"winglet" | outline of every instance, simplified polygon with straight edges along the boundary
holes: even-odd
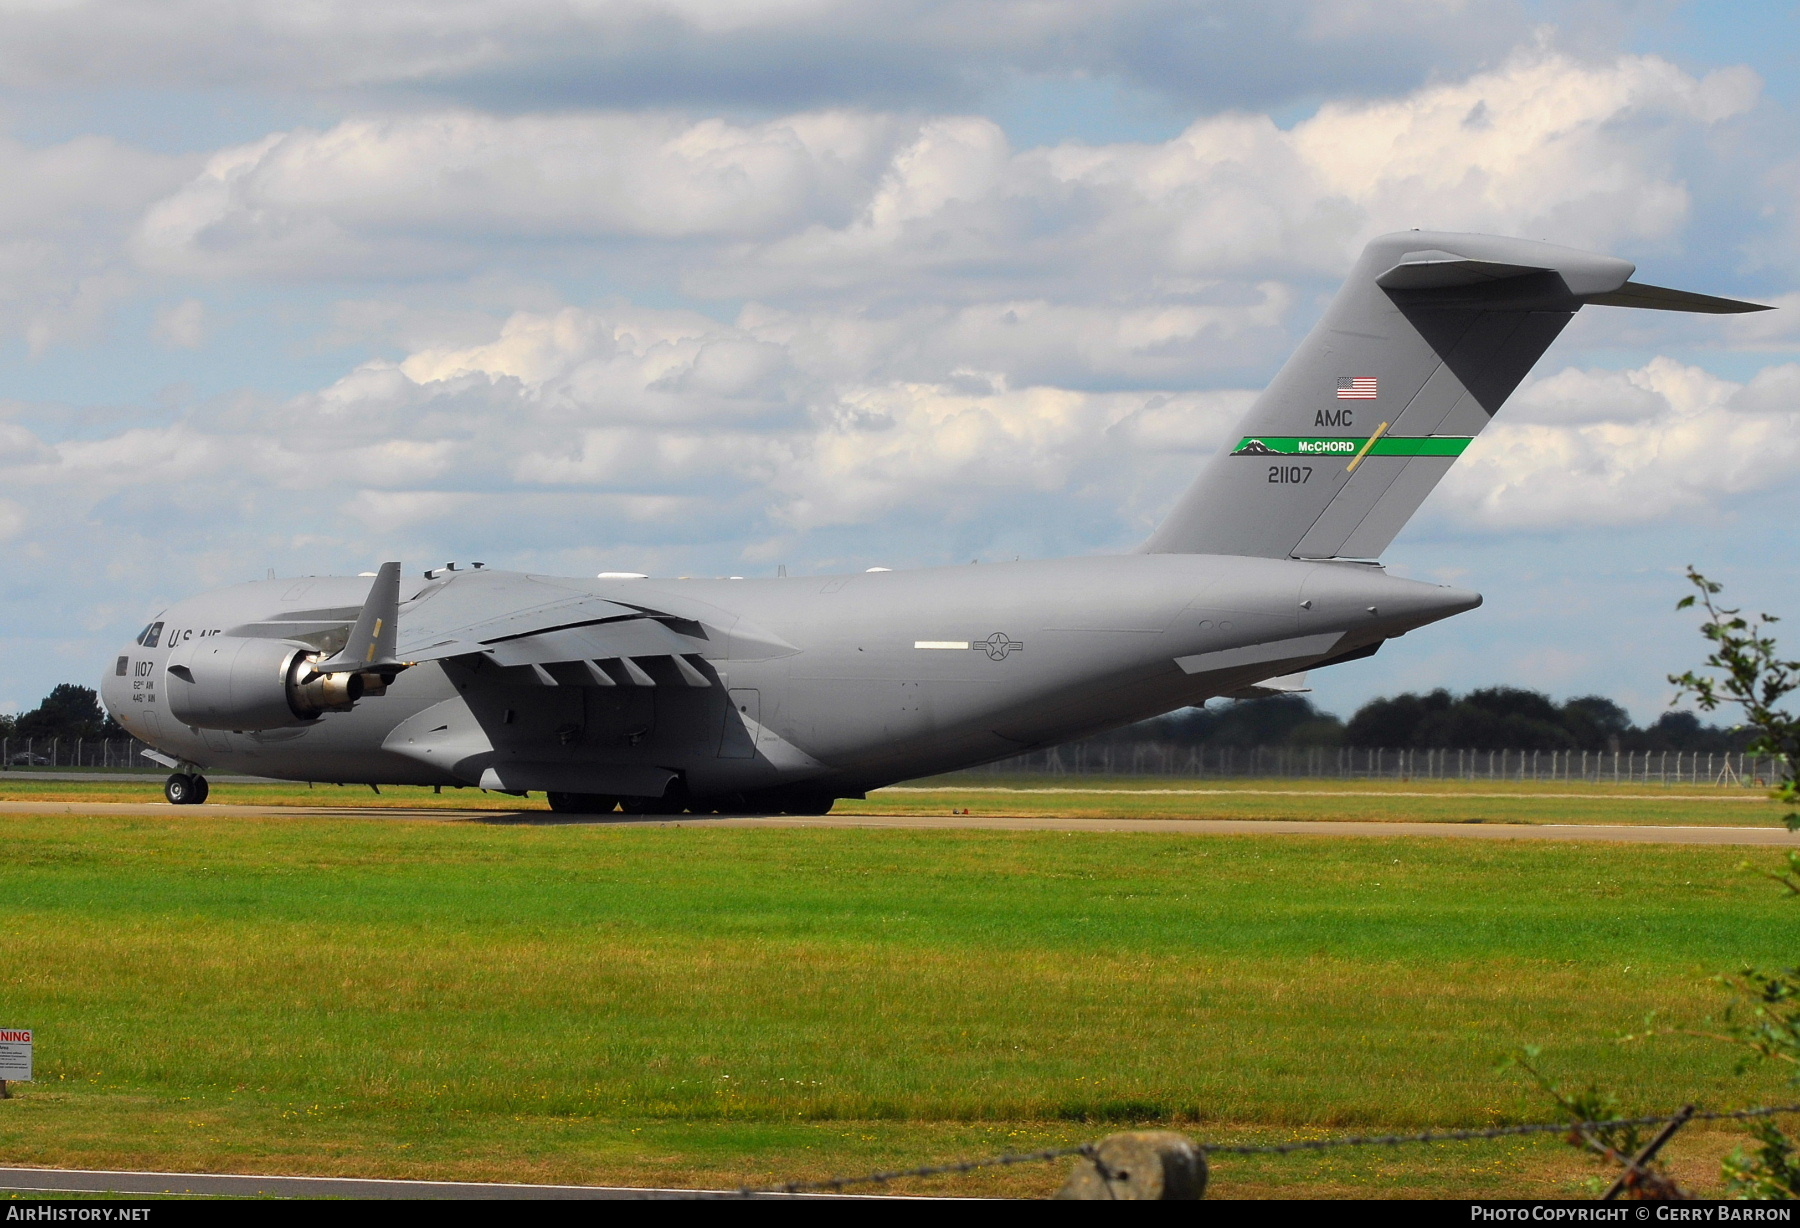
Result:
[[[383,563],[377,573],[363,607],[344,647],[331,658],[312,667],[319,674],[403,668],[396,656],[398,595],[401,564],[395,561]]]

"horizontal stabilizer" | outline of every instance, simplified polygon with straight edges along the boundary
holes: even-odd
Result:
[[[1627,281],[1619,290],[1585,298],[1588,304],[1713,314],[1732,314],[1771,310],[1770,306]]]

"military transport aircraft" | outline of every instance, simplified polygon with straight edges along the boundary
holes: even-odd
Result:
[[[1127,724],[1214,697],[1278,692],[1294,674],[1372,655],[1387,640],[1481,604],[1479,594],[1389,576],[1375,560],[1581,306],[1600,305],[1715,313],[1762,310],[1751,304],[1634,283],[1630,262],[1543,243],[1471,234],[1406,231],[1372,240],[1322,319],[1251,409],[1232,445],[1213,458],[1152,537],[1129,555],[774,579],[660,579],[618,572],[573,579],[450,564],[405,577],[395,561],[361,577],[258,581],[193,598],[162,612],[117,658],[101,686],[105,707],[169,769],[169,802],[204,802],[207,769],[317,782],[465,786],[516,794],[545,790],[554,809],[588,813],[827,812],[836,800],[899,780],[966,767]]]

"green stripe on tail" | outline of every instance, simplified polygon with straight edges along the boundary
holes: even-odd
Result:
[[[1233,451],[1231,455],[1274,455],[1353,459],[1368,442],[1369,437],[1304,437],[1246,436]],[[1471,437],[1452,436],[1402,437],[1383,435],[1368,452],[1371,456],[1434,457],[1456,457],[1461,455],[1471,441]]]

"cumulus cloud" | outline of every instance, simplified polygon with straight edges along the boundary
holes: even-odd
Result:
[[[1648,523],[1719,508],[1730,497],[1790,484],[1800,461],[1800,364],[1766,368],[1747,384],[1738,384],[1661,356],[1641,368],[1620,372],[1564,371],[1535,383],[1481,435],[1446,479],[1441,497],[1445,510],[1463,522],[1486,530],[1551,529]]]
[[[1003,372],[956,369],[929,379],[884,378],[846,369],[815,337],[820,324],[785,313],[727,325],[698,313],[624,307],[518,314],[480,346],[421,348],[397,362],[370,361],[325,388],[286,403],[200,406],[165,424],[59,441],[16,422],[0,426],[0,458],[11,490],[28,506],[55,506],[60,521],[131,526],[153,507],[159,532],[196,532],[215,542],[305,527],[323,540],[352,540],[375,530],[410,541],[475,540],[562,558],[628,547],[677,561],[696,550],[710,558],[748,558],[768,544],[855,526],[893,558],[933,558],[949,541],[981,543],[1025,533],[1130,541],[1225,436],[1250,399],[1248,392],[1096,391],[1010,382]],[[903,335],[865,340],[865,362],[882,367],[881,347],[905,348]]]
[[[1185,448],[1195,456],[1216,445],[1243,404],[1240,395],[1088,392],[1042,385],[1011,387],[1004,373],[940,369],[937,380],[872,379],[868,369],[893,362],[879,350],[905,347],[912,337],[902,329],[863,337],[861,370],[846,370],[837,352],[816,340],[821,321],[755,312],[733,327],[690,312],[566,310],[552,315],[522,314],[509,321],[491,343],[466,349],[422,349],[394,367],[368,367],[319,395],[309,415],[389,425],[396,410],[409,422],[434,421],[465,440],[470,464],[490,455],[504,458],[507,478],[522,488],[578,488],[615,494],[709,496],[720,504],[755,503],[768,525],[800,530],[870,521],[901,510],[927,526],[992,511],[1020,492],[1062,491],[1084,469],[1113,467],[1121,488],[1137,486],[1121,472],[1149,449]]]
[[[570,105],[665,103],[672,100],[788,105],[850,100],[914,106],[962,102],[1017,74],[1111,76],[1187,99],[1268,101],[1321,90],[1392,91],[1416,82],[1426,71],[1470,65],[1523,36],[1532,17],[1520,4],[1461,5],[1415,0],[1370,5],[1353,0],[1265,0],[1199,4],[1167,0],[991,0],[976,7],[921,0],[520,0],[503,6],[474,0],[364,4],[330,0],[299,6],[264,0],[173,0],[150,9],[120,0],[76,0],[14,7],[0,49],[0,84],[11,86],[243,87],[303,91],[384,89],[457,96],[490,104],[555,97]]]
[[[194,160],[151,154],[103,137],[84,136],[60,143],[34,147],[9,136],[0,136],[0,179],[8,188],[0,197],[0,330],[23,338],[35,354],[59,342],[91,336],[101,327],[109,310],[135,290],[138,279],[122,248],[143,210],[191,174]]]
[[[325,132],[298,130],[218,153],[186,187],[148,211],[137,246],[146,263],[183,272],[346,277],[438,272],[465,263],[470,243],[526,243],[619,238],[673,240],[737,238],[785,231],[804,221],[849,214],[906,126],[889,117],[835,113],[806,114],[750,126],[656,114],[577,114],[511,118],[460,112],[345,122]]]
[[[32,506],[54,503],[61,518],[129,526],[154,507],[159,529],[256,538],[303,525],[320,541],[390,540],[437,553],[455,543],[582,568],[610,559],[685,571],[696,558],[731,567],[782,549],[830,561],[834,533],[853,529],[862,550],[889,561],[938,560],[950,549],[981,553],[1015,541],[1066,552],[1076,541],[1122,549],[1140,538],[1237,426],[1254,390],[1082,390],[964,366],[926,378],[877,377],[904,340],[873,336],[849,369],[813,336],[820,322],[753,312],[729,325],[695,312],[621,307],[517,314],[481,345],[422,347],[398,361],[370,361],[323,389],[285,403],[196,409],[163,426],[139,426],[110,436],[50,441],[14,421],[0,430],[0,462],[22,510],[0,525],[18,535]],[[1788,484],[1800,454],[1800,365],[1777,367],[1742,385],[1662,357],[1631,371],[1566,369],[1533,382],[1475,444],[1432,503],[1433,513],[1483,534],[1641,523],[1727,508],[1732,497]]]
[[[207,329],[205,305],[197,299],[189,299],[173,304],[168,304],[157,310],[151,334],[160,342],[170,347],[192,349],[200,347],[205,340]]]
[[[1127,285],[1167,290],[1256,267],[1336,272],[1371,235],[1412,225],[1533,235],[1604,249],[1631,238],[1667,238],[1685,221],[1688,199],[1674,156],[1677,141],[1752,106],[1759,87],[1754,74],[1733,70],[1698,79],[1655,57],[1626,57],[1605,65],[1580,64],[1558,55],[1531,53],[1498,70],[1377,104],[1333,104],[1286,132],[1265,116],[1231,114],[1201,119],[1172,141],[1159,144],[1060,147],[1013,153],[996,127],[979,119],[934,120],[894,159],[861,215],[848,227],[819,224],[770,245],[744,246],[690,278],[692,286],[753,292],[947,273],[981,284],[1044,268],[1108,293]]]
[[[1089,298],[1197,293],[1219,278],[1266,278],[1271,269],[1322,275],[1341,270],[1367,236],[1412,224],[1528,234],[1596,248],[1673,235],[1687,217],[1689,195],[1674,155],[1678,143],[1752,106],[1759,81],[1744,69],[1695,77],[1654,56],[1588,63],[1532,50],[1499,69],[1378,103],[1335,103],[1287,131],[1267,117],[1234,112],[1200,119],[1170,142],[1013,149],[997,124],[979,116],[902,117],[872,112],[809,112],[753,125],[632,112],[504,117],[466,112],[347,121],[326,131],[295,130],[215,154],[201,174],[148,211],[135,246],[147,266],[186,274],[340,277],[455,273],[504,252],[529,261],[528,245],[548,246],[557,259],[658,260],[677,269],[687,292],[704,297],[957,298],[1051,294]]]
[[[145,161],[131,183],[94,188],[116,218],[137,205],[136,274],[237,279],[438,277],[593,261],[661,268],[661,283],[732,301],[716,315],[616,301],[581,308],[546,302],[495,319],[449,302],[410,312],[378,293],[341,308],[341,329],[382,329],[402,347],[282,404],[239,397],[125,429],[57,434],[16,413],[0,430],[0,465],[33,526],[40,502],[66,522],[139,523],[147,513],[211,536],[356,541],[379,529],[432,546],[457,535],[574,557],[623,540],[667,559],[737,559],[854,530],[904,561],[1011,539],[1047,553],[1137,541],[1229,432],[1326,287],[1369,234],[1413,223],[1510,231],[1622,251],[1679,234],[1689,205],[1678,147],[1753,104],[1758,83],[1742,71],[1695,76],[1651,56],[1584,62],[1537,49],[1484,73],[1375,102],[1335,102],[1290,129],[1245,111],[1203,117],[1171,141],[1017,149],[984,117],[831,110],[751,122],[632,111],[504,116],[466,110],[354,119],[221,151],[173,182],[169,161]],[[1698,507],[1782,481],[1790,431],[1773,373],[1742,387],[1663,359],[1631,372],[1571,369],[1534,381],[1457,469],[1434,507],[1480,530],[1619,522]],[[201,344],[209,321],[199,298],[168,301],[152,329],[167,346]]]

